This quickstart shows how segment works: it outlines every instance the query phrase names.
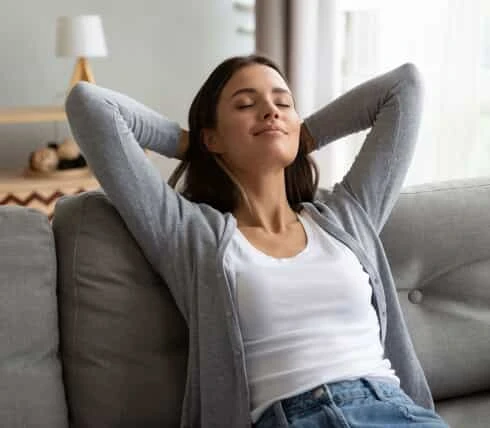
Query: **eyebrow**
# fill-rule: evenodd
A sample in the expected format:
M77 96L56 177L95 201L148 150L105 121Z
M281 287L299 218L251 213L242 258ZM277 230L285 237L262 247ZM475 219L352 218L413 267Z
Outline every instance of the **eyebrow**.
M252 88L241 88L233 93L230 98L232 98L236 96L237 95L244 93L250 93L255 94L259 92L256 89ZM292 98L292 95L290 91L286 89L279 87L274 87L272 90L273 93L285 93L291 96Z

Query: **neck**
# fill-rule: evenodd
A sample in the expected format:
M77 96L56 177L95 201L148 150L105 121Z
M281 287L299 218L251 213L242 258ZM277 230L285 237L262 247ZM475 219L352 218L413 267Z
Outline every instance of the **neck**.
M239 228L258 228L267 233L278 234L285 232L293 224L297 222L297 215L288 203L284 179L275 186L242 186L247 196L249 204L242 198L237 208L233 213L237 221Z

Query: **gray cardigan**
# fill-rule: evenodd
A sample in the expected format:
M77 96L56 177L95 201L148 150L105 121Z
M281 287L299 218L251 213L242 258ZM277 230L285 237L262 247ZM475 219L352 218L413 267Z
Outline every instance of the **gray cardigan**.
M142 150L147 148L169 157L175 157L181 130L178 125L125 95L89 83L78 83L66 99L66 108L71 129L98 180L156 271L164 278L189 328L189 348L186 385L180 427L227 428L251 427L249 400L244 350L237 311L233 297L234 279L225 273L223 261L225 252L237 225L231 213L223 214L207 204L193 203L168 186ZM320 189L313 203L303 203L304 208L322 228L348 246L357 256L369 275L373 293L373 302L380 324L380 333L385 352L400 379L403 390L422 406L433 408L431 393L416 355L403 318L389 266L378 236L397 198L412 156L419 126L422 100L422 86L419 73L413 64L406 64L352 89L306 119L305 123L319 148L336 139L364 129L371 128L360 151L348 173L331 191Z

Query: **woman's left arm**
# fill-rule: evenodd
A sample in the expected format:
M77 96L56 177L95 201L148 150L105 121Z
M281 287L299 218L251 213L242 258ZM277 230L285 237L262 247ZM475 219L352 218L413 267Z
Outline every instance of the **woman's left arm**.
M335 140L358 131L371 128L358 155L341 183L363 207L378 231L382 228L397 198L411 161L420 123L423 93L420 73L414 65L407 63L391 71L374 78L352 89L304 120L302 131L302 137L309 141L310 149L316 150Z

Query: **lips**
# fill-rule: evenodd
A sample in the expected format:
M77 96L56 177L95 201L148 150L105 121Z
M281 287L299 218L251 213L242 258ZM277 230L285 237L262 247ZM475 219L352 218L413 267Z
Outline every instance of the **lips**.
M285 134L286 132L281 128L277 126L273 125L269 126L267 126L260 129L252 135L259 135L266 132L279 132Z

